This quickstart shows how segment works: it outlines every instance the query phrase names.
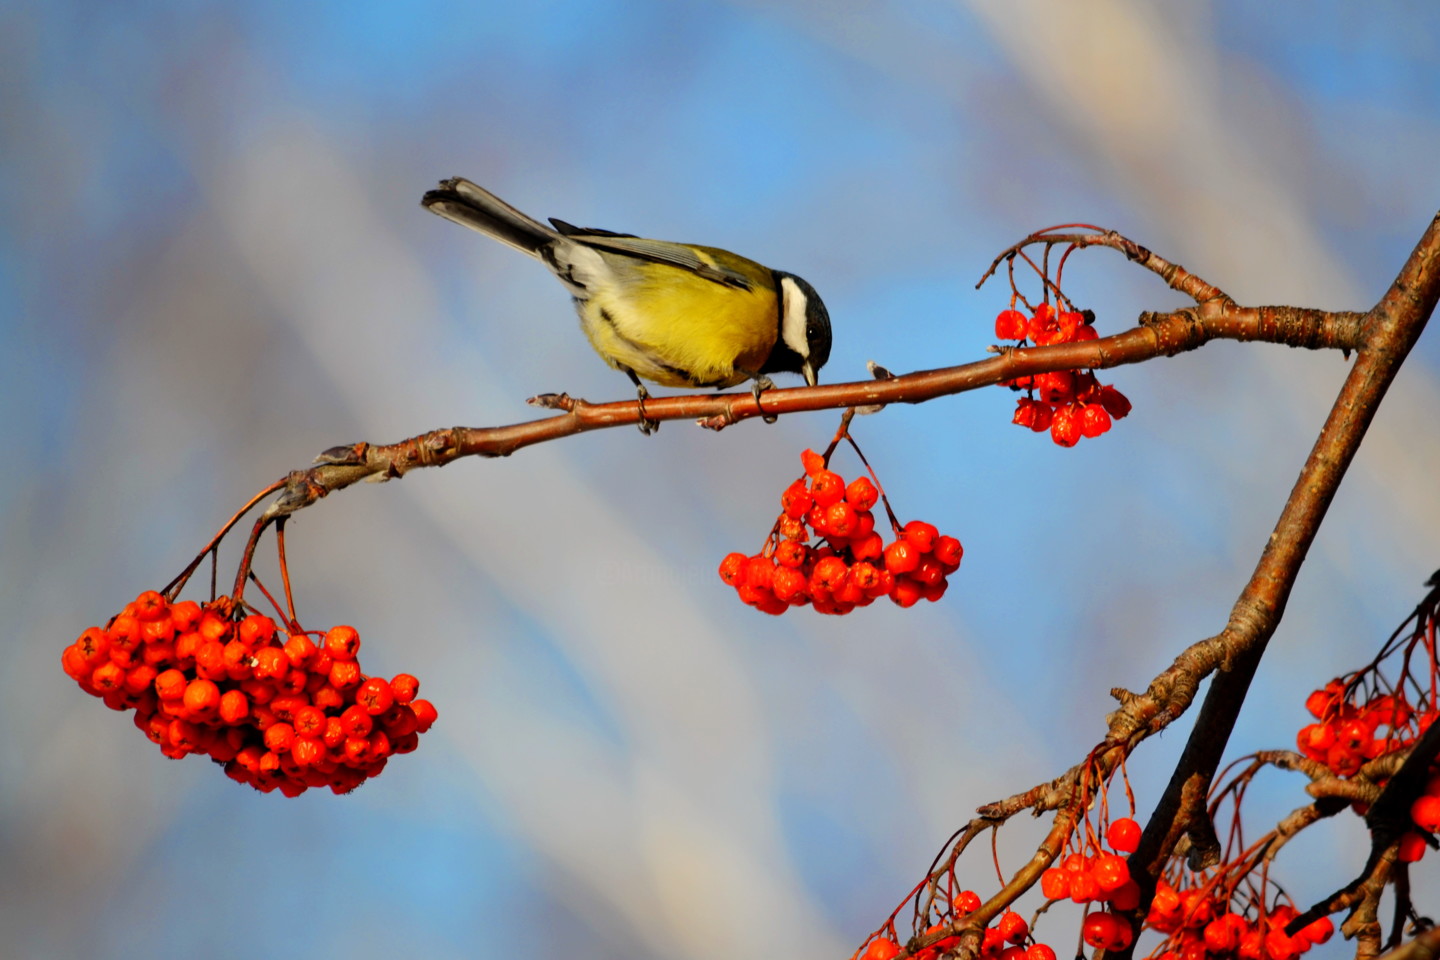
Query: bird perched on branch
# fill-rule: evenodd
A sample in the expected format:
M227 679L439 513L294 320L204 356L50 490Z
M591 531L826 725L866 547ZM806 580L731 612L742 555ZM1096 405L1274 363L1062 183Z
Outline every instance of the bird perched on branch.
M608 365L627 374L638 390L642 431L649 433L656 425L644 417L644 402L649 395L641 379L671 387L730 387L752 379L757 404L762 390L773 388L769 373L799 373L813 386L831 351L831 328L827 310L813 287L801 278L717 248L647 239L604 230L580 228L554 218L547 227L470 181L458 177L444 181L423 196L422 205L434 213L496 239L542 261L570 292L587 339Z

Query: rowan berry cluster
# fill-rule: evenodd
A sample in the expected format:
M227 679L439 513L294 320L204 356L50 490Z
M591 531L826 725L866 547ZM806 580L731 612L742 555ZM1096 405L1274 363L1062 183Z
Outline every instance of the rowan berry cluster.
M979 956L985 960L1056 960L1056 953L1050 946L1033 940L1029 926L1022 916L1013 911L1007 911L983 931ZM950 900L950 915L945 921L931 926L924 933L930 936L945 933L953 928L953 924L983 905L981 899L974 891L965 890ZM892 960L902 951L899 943L890 937L878 936L871 940L859 957L863 960ZM960 945L960 936L952 934L944 936L912 955L915 960L935 960Z
M335 793L346 793L383 770L390 755L411 752L437 717L430 701L416 698L419 680L406 673L387 680L362 674L357 656L361 638L352 626L336 626L316 642L306 633L282 634L270 618L262 615L232 616L232 603L223 597L203 607L192 601L172 603L156 591L145 591L104 627L90 627L62 653L62 667L82 688L116 711L135 709L135 725L171 759L200 753L224 765L227 776L267 793L277 789L291 798L311 787L329 786Z
M1263 901L1255 899L1239 911L1233 910L1230 898L1213 883L1177 890L1163 878L1158 884L1145 925L1169 935L1151 954L1163 960L1289 960L1330 939L1334 932L1333 922L1326 916L1316 920L1291 935L1285 934L1285 927L1300 914L1290 903L1274 903L1267 908Z
M1078 904L1106 904L1115 910L1133 910L1140 902L1140 888L1130 875L1127 857L1119 855L1134 853L1141 835L1141 828L1132 818L1121 818L1112 822L1105 836L1112 852L1104 852L1092 843L1088 853L1073 852L1058 866L1045 870L1041 876L1041 891L1051 901L1067 898ZM1082 927L1082 939L1093 947L1116 951L1128 948L1134 938L1129 923L1106 910L1088 912Z
M911 607L922 598L935 602L946 592L949 576L959 568L964 549L957 538L940 535L935 525L916 520L901 526L891 517L894 540L887 544L875 527L873 509L884 495L870 478L862 476L849 483L827 467L827 459L809 449L801 455L806 474L792 483L781 495L782 511L762 551L752 556L732 551L719 566L720 579L735 588L742 602L776 616L795 606L812 605L818 613L844 615L885 595L901 607ZM812 534L822 542L810 545Z
M1012 390L1026 390L1026 396L1018 401L1012 422L1038 432L1049 431L1053 441L1064 447L1072 447L1083 437L1094 438L1109 430L1113 420L1125 417L1132 410L1129 400L1113 386L1100 384L1092 371L1050 371L1007 381ZM1050 303L1042 303L1029 318L1013 308L1002 311L996 318L995 331L998 338L1033 342L1036 347L1097 339L1098 335L1092 324L1093 316L1090 312L1058 311Z
M1410 749L1438 717L1434 709L1418 710L1411 705L1402 689L1392 693L1374 693L1361 702L1354 702L1361 687L1336 679L1307 696L1306 708L1318 721L1300 729L1296 743L1302 754L1327 766L1336 776L1347 778L1356 775L1366 763L1389 754ZM1440 832L1440 766L1432 766L1424 793L1413 802L1409 813L1418 830L1401 835L1397 856L1403 862L1415 862L1423 857L1428 845L1424 834ZM1363 804L1355 804L1357 812L1363 814L1369 809ZM1389 778L1375 777L1376 784L1382 784Z

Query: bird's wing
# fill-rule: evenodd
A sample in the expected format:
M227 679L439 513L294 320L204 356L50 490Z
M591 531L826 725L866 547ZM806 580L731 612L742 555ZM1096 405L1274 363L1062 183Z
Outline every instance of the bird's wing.
M749 291L752 287L751 281L742 274L715 263L708 262L690 248L680 244L653 240L605 231L588 231L552 218L552 222L560 233L570 239L588 246L651 261L679 267L707 280Z

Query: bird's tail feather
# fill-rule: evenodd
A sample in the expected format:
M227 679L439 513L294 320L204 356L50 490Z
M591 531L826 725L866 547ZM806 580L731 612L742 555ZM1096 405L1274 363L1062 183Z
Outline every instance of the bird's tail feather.
M494 238L532 256L539 257L541 249L560 238L561 234L526 215L470 181L456 177L441 182L437 188L426 193L422 199L422 206L440 216Z

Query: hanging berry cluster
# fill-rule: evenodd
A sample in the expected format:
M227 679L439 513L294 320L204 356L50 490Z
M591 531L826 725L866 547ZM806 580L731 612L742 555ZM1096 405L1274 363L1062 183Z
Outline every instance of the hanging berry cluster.
M805 473L781 494L781 513L761 551L752 556L733 551L720 563L719 574L724 582L735 588L742 602L776 616L795 606L811 605L818 613L844 615L885 595L901 607L911 607L922 598L935 602L947 591L949 575L958 570L964 550L956 537L940 535L935 525L914 519L901 527L875 478L862 476L847 484L843 477L828 468L830 457L842 437L860 452L848 432L849 414L824 456L807 449L801 457ZM874 506L883 501L895 539L887 544L875 527Z
M1100 384L1091 370L1043 372L1009 381L1005 385L1027 394L1018 401L1012 422L1038 432L1049 431L1053 441L1064 447L1073 447L1082 437L1095 438L1109 430L1113 420L1125 417L1132 410L1129 400L1113 386ZM1049 303L1042 303L1029 318L1014 308L1000 312L995 321L996 336L1003 340L1017 340L1022 347L1027 340L1038 346L1093 340L1098 337L1091 312L1058 311Z
M1318 721L1300 729L1296 744L1306 757L1324 764L1336 777L1353 778L1368 762L1411 749L1438 716L1433 708L1419 713L1409 704L1403 690L1393 694L1380 694L1355 703L1355 688L1338 679L1307 697L1306 707ZM1425 835L1440 832L1440 763L1432 764L1429 779L1421 796L1413 802L1409 813L1416 828L1400 837L1397 855L1402 862L1415 862L1423 857L1428 847ZM1368 810L1367 804L1355 802L1355 811L1363 816ZM1376 775L1370 778L1379 786L1387 782L1388 777Z
M1140 904L1140 888L1130 874L1127 855L1135 851L1142 831L1134 819L1126 817L1113 821L1105 835L1112 852L1104 852L1092 836L1087 835L1083 850L1069 854L1058 867L1049 868L1041 874L1041 891L1051 901L1066 899L1084 905L1103 904L1111 908L1088 912L1082 927L1082 937L1091 947L1122 951L1131 945L1133 938L1130 924L1109 910L1130 911Z
M171 603L157 591L145 591L103 628L91 627L62 652L62 667L82 688L116 711L135 709L134 724L171 759L200 753L223 765L228 776L264 792L278 791L291 798L311 787L329 786L335 793L346 793L383 770L390 755L411 752L437 717L430 701L416 698L418 679L403 673L390 680L363 675L357 657L361 638L351 626L336 626L315 642L305 631L282 635L269 617L256 614L240 617L224 596L202 607L194 601Z
M1007 911L983 931L979 957L983 960L1056 960L1056 952L1048 945L1034 940L1029 925L1021 915L1013 911ZM943 934L982 905L982 900L974 891L964 890L952 898L942 920L923 931L927 937ZM851 960L892 960L903 951L896 937L892 922L874 936ZM909 954L916 960L936 960L960 945L960 937L954 934L940 937L928 946Z
M1145 925L1169 935L1150 955L1165 960L1290 960L1329 940L1336 929L1329 917L1320 917L1290 936L1284 930L1300 913L1291 903L1276 901L1268 905L1255 892L1245 895L1242 887L1232 891L1216 877L1207 882L1197 880L1194 885L1172 886L1164 877L1158 882Z
M1377 761L1409 752L1440 715L1440 670L1437 646L1437 627L1440 623L1440 586L1430 592L1407 621L1392 635L1373 662L1356 673L1332 680L1306 697L1305 707L1316 721L1301 728L1295 741L1302 755L1327 767L1335 776L1346 779L1362 776L1380 788L1389 782L1388 770L1398 766ZM1428 849L1427 837L1440 833L1440 761L1432 761L1423 791L1410 805L1410 818L1416 828L1401 835L1396 857L1405 863L1419 861ZM1392 684L1381 670L1382 661L1398 661L1398 679ZM1357 801L1351 806L1362 816L1368 812L1368 804Z

